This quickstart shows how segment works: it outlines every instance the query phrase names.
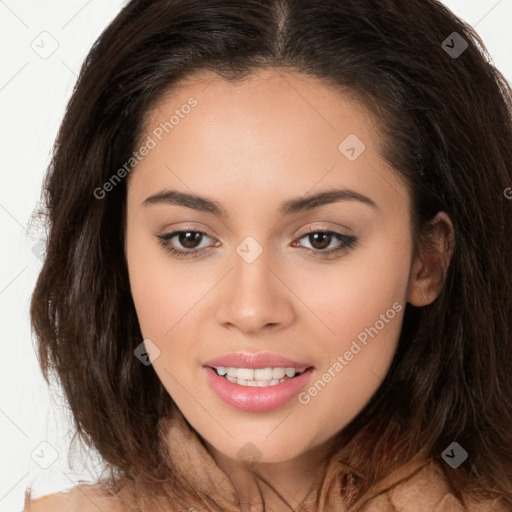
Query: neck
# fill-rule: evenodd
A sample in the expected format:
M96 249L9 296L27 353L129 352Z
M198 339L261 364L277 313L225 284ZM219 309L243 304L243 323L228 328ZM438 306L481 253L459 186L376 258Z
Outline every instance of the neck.
M319 472L326 462L331 449L331 439L305 452L292 459L278 462L263 462L249 463L227 457L206 441L207 446L218 467L227 474L239 498L242 512L249 512L253 510L254 505L260 503L265 505L265 510L271 510L275 512L289 512L298 509L303 501L310 495L317 483L316 479Z

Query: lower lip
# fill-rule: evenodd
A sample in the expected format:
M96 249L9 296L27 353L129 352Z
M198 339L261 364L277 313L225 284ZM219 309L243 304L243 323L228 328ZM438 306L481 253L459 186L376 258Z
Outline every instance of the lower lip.
M214 369L207 367L203 367L206 373L206 379L213 390L219 397L223 401L236 409L248 412L264 412L273 410L285 404L297 395L306 384L313 372L313 368L309 368L301 374L284 382L272 386L262 387L251 387L235 384L218 375Z

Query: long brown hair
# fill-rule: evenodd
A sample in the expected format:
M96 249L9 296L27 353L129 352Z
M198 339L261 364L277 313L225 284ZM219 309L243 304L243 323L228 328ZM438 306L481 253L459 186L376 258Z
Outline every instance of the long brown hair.
M79 440L100 452L112 482L131 482L138 490L141 503L156 503L164 479L185 504L198 503L214 508L214 500L195 491L167 461L158 423L177 408L152 368L144 365L132 354L142 338L130 291L124 248L125 179L120 179L103 198L96 193L134 154L146 115L157 100L194 72L213 71L234 83L260 68L284 69L309 74L360 100L376 114L384 140L382 154L410 186L413 203L413 229L417 248L426 235L429 222L439 210L447 212L455 228L455 249L441 293L433 303L420 309L407 304L398 348L386 378L368 405L338 436L347 463L363 476L363 490L388 473L391 460L405 461L422 448L439 459L456 495L501 496L512 506L512 242L512 202L506 192L512 185L512 94L509 84L492 64L482 41L472 28L435 0L136 0L129 2L96 41L84 63L59 132L44 188L49 235L46 258L31 301L31 318L38 341L38 356L45 379L54 371L67 397ZM470 454L466 462L455 471L442 461L441 452L455 440ZM457 56L443 42L451 37L468 46Z

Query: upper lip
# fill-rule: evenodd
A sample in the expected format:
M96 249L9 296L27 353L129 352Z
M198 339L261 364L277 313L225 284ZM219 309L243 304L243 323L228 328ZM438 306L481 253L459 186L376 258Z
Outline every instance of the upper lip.
M311 363L292 360L281 355L269 352L258 353L254 354L242 352L227 354L210 360L204 363L204 366L211 367L217 367L221 366L225 367L246 368L253 369L273 367L274 368L279 367L290 368L290 367L298 369L311 367Z

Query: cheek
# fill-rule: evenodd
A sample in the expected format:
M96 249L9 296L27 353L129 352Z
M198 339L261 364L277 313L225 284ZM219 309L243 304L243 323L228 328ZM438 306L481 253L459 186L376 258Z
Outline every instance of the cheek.
M410 264L409 247L404 244L400 247L396 240L383 238L373 240L370 247L361 248L349 254L342 260L334 265L317 265L313 268L302 268L301 277L293 281L300 286L296 288L298 296L307 297L307 306L323 323L323 343L335 347L343 348L343 343L356 337L361 331L371 326L397 302L404 308Z
M315 311L329 329L323 329L324 335L318 338L317 352L323 354L322 363L316 379L301 397L301 403L305 405L305 410L326 418L326 430L335 429L350 422L364 407L378 389L388 370L395 353L402 325L410 261L409 256L409 247L386 240L372 244L372 249L361 251L352 260L347 259L334 273L332 268L308 281L307 288L317 292L309 295L311 308ZM338 404L333 415L333 404Z
M150 235L138 230L136 226L127 232L126 249L131 291L142 334L146 338L162 341L171 334L175 324L191 310L199 295L206 284L192 278L187 264L182 265L171 261L169 256Z
M158 262L145 251L136 246L132 247L128 246L127 254L131 291L139 322L142 333L145 338L153 339L160 338L162 332L165 328L165 309L173 307L173 304L169 304L169 300L173 295L169 292L170 288L165 286L166 281L162 274L162 269L159 268Z
M154 242L142 234L133 233L127 236L126 252L127 256L131 291L143 339L148 339L157 346L159 351L157 357L152 357L152 367L171 396L181 404L188 399L183 389L183 383L187 382L186 389L192 389L194 381L188 373L190 369L182 363L191 357L194 343L188 327L194 315L194 305L205 292L195 289L200 285L178 264L170 264L167 253ZM183 342L183 335L187 336L186 342Z

